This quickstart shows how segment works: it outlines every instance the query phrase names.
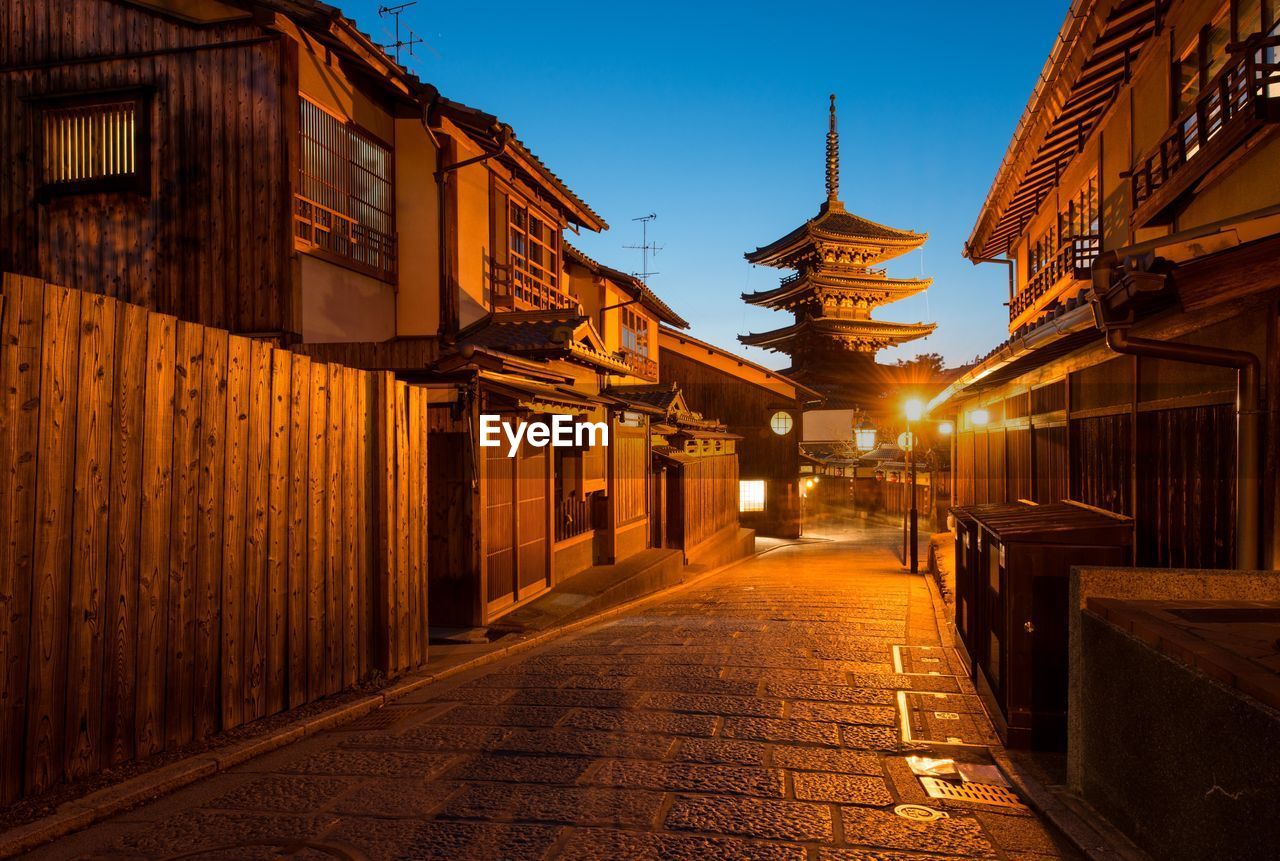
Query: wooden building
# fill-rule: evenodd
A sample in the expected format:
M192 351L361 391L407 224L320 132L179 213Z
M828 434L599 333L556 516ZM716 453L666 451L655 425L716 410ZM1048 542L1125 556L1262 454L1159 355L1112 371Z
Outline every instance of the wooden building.
M1069 499L1134 517L1133 561L1141 565L1180 567L1276 567L1280 524L1276 493L1280 350L1276 336L1280 273L1280 10L1274 0L1083 0L1074 4L983 206L965 251L972 262L1002 262L1011 268L1008 339L932 401L932 415L955 418L955 502L959 505L1028 499L1043 503Z
M678 331L663 326L659 333L662 381L678 385L690 409L724 422L729 432L741 438L737 445L739 464L738 510L742 524L765 536L798 537L803 530L798 485L800 473L800 443L806 406L821 402L821 394L784 375Z
M436 534L430 549L432 620L462 625L483 624L584 567L625 558L648 547L651 465L648 417L601 393L610 386L658 382L657 327L688 325L645 285L566 246L564 229L600 231L608 225L495 116L445 98L397 64L336 7L311 0L14 0L5 6L6 37L0 44L0 269L117 297L165 314L273 342L322 361L368 370L387 370L430 391L432 516L453 526ZM597 450L531 449L514 458L478 447L476 420L482 410L520 419L566 412L610 424L611 446Z

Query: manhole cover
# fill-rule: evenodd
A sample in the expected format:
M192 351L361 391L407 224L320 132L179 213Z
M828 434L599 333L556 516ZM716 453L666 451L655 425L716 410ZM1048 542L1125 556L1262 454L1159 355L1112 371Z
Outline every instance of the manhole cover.
M935 798L1009 807L1026 808L1013 791L999 785L970 782L958 784L922 775L919 779L930 797Z
M903 818L915 821L932 821L950 817L947 813L923 805L913 804L900 804L894 807L894 813Z
M341 732L389 729L408 715L403 709L392 709L380 708L350 722L334 729Z

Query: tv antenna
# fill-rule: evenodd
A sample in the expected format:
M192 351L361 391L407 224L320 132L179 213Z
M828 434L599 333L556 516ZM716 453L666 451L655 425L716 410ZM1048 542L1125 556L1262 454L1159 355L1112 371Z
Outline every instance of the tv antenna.
M638 246L634 245L628 245L623 247L634 250L642 250L642 271L634 274L643 282L647 284L647 278L661 273L649 271L649 259L651 255L656 256L663 247L647 241L647 225L658 217L654 212L644 216L631 219L640 222L642 226L642 244Z
M397 64L401 64L401 50L407 47L409 55L414 56L413 45L423 43L423 39L417 36L411 28L404 27L405 39L401 35L401 15L407 9L417 5L417 0L412 0L393 6L379 6L378 15L384 18L389 15L394 18L394 40L389 47L394 50Z

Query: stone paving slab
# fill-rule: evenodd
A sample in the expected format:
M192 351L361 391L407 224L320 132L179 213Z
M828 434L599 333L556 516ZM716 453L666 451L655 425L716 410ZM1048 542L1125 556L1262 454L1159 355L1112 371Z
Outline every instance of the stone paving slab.
M150 859L365 859L369 861L575 859L897 861L964 857L1010 859L1079 858L1031 812L929 799L902 758L907 750L935 751L926 744L902 743L898 692L911 691L914 702L935 691L961 719L927 718L991 733L967 679L894 672L893 645L932 646L913 655L946 655L923 578L903 574L889 548L898 536L890 529L881 545L864 537L781 548L615 618L410 694L389 713L326 731L34 852L35 861ZM945 817L916 822L893 813L900 803L925 804ZM913 659L903 669L952 664Z

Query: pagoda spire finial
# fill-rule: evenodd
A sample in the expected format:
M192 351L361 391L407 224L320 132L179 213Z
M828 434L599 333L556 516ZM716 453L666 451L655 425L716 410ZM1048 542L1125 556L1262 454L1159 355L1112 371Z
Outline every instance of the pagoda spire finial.
M839 170L839 146L836 115L835 94L830 94L829 129L826 141L826 183L827 199L830 204L838 201Z

